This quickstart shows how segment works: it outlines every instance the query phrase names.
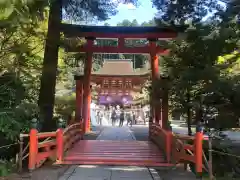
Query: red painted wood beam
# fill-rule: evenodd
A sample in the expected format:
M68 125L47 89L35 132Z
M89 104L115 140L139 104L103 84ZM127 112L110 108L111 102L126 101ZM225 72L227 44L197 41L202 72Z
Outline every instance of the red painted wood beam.
M75 36L82 37L86 37L103 38L117 38L140 39L147 39L151 38L158 39L164 39L175 38L179 35L178 34L177 32L168 32L144 33L134 33L136 34L130 33L109 33L91 32L79 32L75 35L73 36L77 37ZM73 35L65 33L66 37L72 37Z
M82 47L78 48L78 52L87 52L104 53L124 53L135 54L133 53L139 54L150 54L148 53L152 50L151 49L149 46L145 47L112 47L106 46L104 47L94 46L90 48L86 46L80 46ZM167 55L169 52L169 50L162 49L161 47L157 47L156 49L156 53L158 54ZM71 49L67 51L71 52Z
M105 33L91 32L87 32L85 33L81 33L80 36L83 37L89 37L106 38L127 38L132 39L130 38L136 39L134 38L138 39L147 38L145 39L152 38L160 38L158 39L164 38L168 39L169 38L176 38L178 34L177 32L164 32L152 33L148 33L130 34L110 33Z
M65 24L61 24L60 28L62 33L64 33L65 37L84 37L105 38L130 38L128 39L135 38L156 38L154 39L161 38L172 38L176 37L179 32L184 32L188 26L174 26L150 27L132 27L114 26L116 27L110 26L93 26L79 25L67 24L63 23Z
M117 80L122 79L120 80L124 81L124 79L129 79L134 82L135 80L139 81L137 80L143 80L143 81L149 78L150 74L150 73L150 72L143 75L120 75L122 76L118 75L120 76L109 75L93 74L91 76L91 80L102 80L100 81L107 80Z
M115 92L122 91L122 92L126 91L130 91L139 92L141 91L141 89L135 88L128 88L124 89L115 87L111 87L107 88L97 88L97 91L102 91Z
M99 87L96 89L101 89L105 90L103 89L110 90L132 90L135 88L125 87L116 87L112 86L114 87L110 86L108 87L110 88L106 87Z
M148 162L150 163L143 161L145 162L129 162L131 161L123 162L113 162L115 163L108 161L91 161L75 160L67 160L69 161L65 161L61 163L55 163L58 164L66 164L71 165L75 164L79 165L77 164L96 165L110 165L108 164L114 165L112 164L116 165L133 166L145 166L143 167L147 166L160 167L172 167L176 165L174 164L172 164L164 162Z

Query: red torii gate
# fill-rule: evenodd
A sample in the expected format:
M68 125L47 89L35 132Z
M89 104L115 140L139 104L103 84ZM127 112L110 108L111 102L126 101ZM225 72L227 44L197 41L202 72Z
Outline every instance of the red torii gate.
M130 163L128 158L125 158L121 155L117 157L114 153L110 154L111 157L107 159L104 157L99 158L95 156L96 151L90 151L90 155L95 155L89 159L89 152L83 156L77 152L80 149L71 149L74 143L78 147L85 149L92 141L80 141L82 144L76 144L83 136L82 127L82 123L76 123L64 129L59 125L58 131L39 133L34 125L28 134L21 135L20 138L29 137L29 170L33 170L41 165L49 157L56 157L56 164L75 164L77 163L84 164L88 163L93 164L115 164L128 165L132 163L136 165L172 166L176 163L186 161L195 163L196 172L201 174L204 168L203 163L202 148L203 134L201 128L197 127L195 136L174 135L170 129L167 129L168 103L167 96L163 94L162 99L163 113L161 117L161 106L159 98L155 104L153 100L160 97L155 84L152 89L151 105L153 110L152 117L149 127L149 135L150 139L153 143L150 147L148 143L143 146L151 152L155 148L154 144L158 145L163 149L166 159L158 159L150 153L151 158L147 160L140 155L137 159L133 158ZM81 26L64 24L60 26L66 37L85 37L87 43L76 50L87 54L85 65L85 75L77 86L81 85L84 95L78 94L83 100L82 109L85 133L88 129L90 114L89 115L91 97L90 86L92 63L92 56L94 52L117 53L149 53L151 58L152 79L153 83L158 80L159 76L158 63L158 55L168 52L160 48L156 43L159 38L174 38L181 29L177 29L150 27L112 27L90 26ZM97 47L94 43L95 38L118 38L118 45L115 47ZM149 44L143 47L125 47L124 41L129 38L148 38ZM125 143L126 149L123 149L123 153L128 153L128 157L135 156L130 153L128 147ZM130 142L130 146L136 149L143 147L140 143L133 145ZM63 153L70 149L73 153L67 156ZM97 151L98 155L102 156L102 151ZM73 162L70 160L80 160L80 162ZM44 141L50 137L55 139ZM98 148L91 146L89 150ZM119 150L119 146L114 147L115 150ZM100 146L105 147L104 141ZM24 153L20 153L20 160ZM158 155L163 155L158 150ZM78 114L81 108L76 110ZM76 51L73 49L68 51ZM112 161L107 161L112 158ZM151 122L155 120L154 124ZM125 145L120 144L121 147ZM187 150L191 152L189 154Z
M69 52L81 52L86 53L87 57L86 58L84 72L84 77L82 81L77 81L76 88L79 91L76 91L77 101L76 118L83 117L84 123L84 131L88 133L90 125L90 115L91 93L90 83L91 79L91 74L93 53L113 53L146 54L150 54L151 68L152 72L151 75L153 85L159 78L159 64L158 55L167 54L168 50L164 49L157 45L157 41L160 39L165 39L176 38L179 32L183 31L185 29L181 27L175 27L175 29L167 27L122 27L100 26L85 26L66 24L61 24L61 30L67 38L76 37L85 38L87 43L80 47L74 48L67 48L66 50ZM154 119L156 123L159 123L163 128L166 127L168 119L168 103L163 103L165 109L161 110L161 105L160 100L157 102L155 102L154 98L159 97L156 87L152 89L151 105L152 113L152 119ZM106 46L100 47L94 44L94 42L97 38L110 39L114 38L118 40L118 44L116 47L110 46ZM149 43L142 47L125 47L125 39L147 39ZM161 116L161 112L163 113Z

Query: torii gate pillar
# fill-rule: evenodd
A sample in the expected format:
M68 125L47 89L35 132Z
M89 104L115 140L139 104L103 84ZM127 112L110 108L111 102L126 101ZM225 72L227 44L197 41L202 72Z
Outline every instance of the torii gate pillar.
M86 133L90 131L90 117L91 93L91 86L90 88L91 77L92 63L93 53L94 52L90 51L86 53L87 57L85 61L84 74L84 85L83 89L84 89L83 95L84 93L83 100L83 111L84 129L84 133ZM94 38L86 38L87 40L87 45L88 49L92 49L94 41Z
M150 52L151 67L152 75L151 73L152 79L152 94L151 99L152 113L152 117L155 121L155 123L162 125L161 113L161 109L160 98L158 98L157 90L155 85L159 78L159 62L157 52L157 45L156 43L157 39L149 39L149 43L151 51Z

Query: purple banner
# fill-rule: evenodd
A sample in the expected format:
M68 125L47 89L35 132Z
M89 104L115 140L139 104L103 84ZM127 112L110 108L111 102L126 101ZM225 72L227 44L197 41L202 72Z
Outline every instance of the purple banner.
M132 96L128 95L121 96L105 95L101 95L103 96L99 96L99 104L105 104L118 103L127 104L131 104L133 100Z

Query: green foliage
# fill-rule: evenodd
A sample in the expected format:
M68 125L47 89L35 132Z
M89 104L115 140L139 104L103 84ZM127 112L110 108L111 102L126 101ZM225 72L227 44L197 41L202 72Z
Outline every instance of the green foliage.
M172 24L193 24L201 22L203 17L206 17L210 13L223 11L224 7L223 3L217 0L211 0L207 1L203 0L181 0L171 1L165 0L161 1L157 0L152 0L154 6L159 10L159 14L161 14L161 18L160 18L162 22L166 22Z
M6 145L16 141L20 132L27 132L29 127L29 123L32 118L39 118L39 111L37 103L40 83L39 80L42 72L42 68L44 52L44 48L48 25L49 7L56 0L2 0L0 3L0 63L0 132L1 136L0 141L0 145ZM105 20L110 16L117 12L116 8L119 2L111 1L90 1L71 0L67 1L63 1L64 17L79 22L84 20L90 16L94 19ZM57 84L68 88L72 88L72 79L70 78L72 70L65 61L69 57L61 48L59 54L59 66L57 78ZM62 98L56 98L56 113L65 117L75 109L75 98L73 96ZM1 156L4 155L4 158L8 159L18 153L12 148L9 153L5 150L0 152ZM5 166L0 165L0 175L6 175ZM136 4L135 0L128 1ZM100 67L96 66L96 69Z
M238 63L239 53L235 51L239 46L239 41L240 35L239 26L236 21L222 21L218 22L214 19L205 23L199 23L192 26L186 31L187 37L183 40L174 40L169 42L168 46L171 50L169 56L163 57L163 68L168 70L164 73L170 77L170 97L172 109L174 111L180 111L185 115L190 107L193 111L193 115L199 120L205 116L203 115L212 115L217 114L218 118L223 120L217 120L218 127L227 127L236 126L237 121L239 114L236 109L240 107L237 101L233 101L240 95L239 86L239 75L232 71ZM221 123L224 119L232 119L232 123ZM197 117L199 107L201 110L201 117Z
M13 162L12 161L8 162L10 161L0 160L0 177L4 177L10 174L10 173L17 167L13 166Z
M76 22L81 22L85 21L87 16L88 21L91 20L89 21L96 19L102 21L100 20L105 20L109 18L110 16L115 15L116 15L117 11L117 7L119 3L132 3L136 5L138 1L136 0L130 0L126 1L124 0L116 1L112 0L108 1L103 0L93 1L70 0L69 0L67 1L62 1L63 3L63 7L66 13L66 17L64 18L67 18L72 21L73 20Z
M24 89L23 85L19 79L12 73L4 73L0 78L0 84L1 84L0 88L1 92L0 107L0 132L6 134L5 138L12 140L13 140L19 135L20 131L24 129L24 123L27 125L26 123L27 119L21 119L21 118L24 114L23 108L21 111L21 107L20 107L23 102L22 101L25 97Z
M73 94L68 94L61 96L57 96L55 99L55 112L57 116L61 116L62 118L67 119L69 118L69 115L71 115L75 112L76 100L75 95L76 97L75 93L71 93Z
M163 24L188 24L190 28L186 31L187 39L170 41L168 46L171 50L169 56L162 57L161 69L165 69L164 75L170 76L169 88L171 112L179 112L183 115L187 115L191 122L187 122L190 129L193 121L209 120L209 117L214 120L209 122L209 126L218 129L227 129L238 126L239 116L239 107L238 99L240 94L239 83L239 51L235 51L239 48L239 11L239 1L229 1L225 4L215 0L209 1L183 1L179 0L175 1L161 1L153 0L154 4L160 12L162 16L155 22L160 26ZM238 159L213 152L213 171L217 179L235 179L232 175L239 174ZM213 149L219 151L236 155L239 149L238 144L231 141L220 141L214 142ZM208 145L204 144L205 153L208 153ZM211 16L206 19L206 15L212 11ZM206 21L202 21L205 16Z
M43 50L48 21L47 22L48 11L47 9L41 13L42 15L43 21L36 16L38 13L29 14L30 11L30 1L8 1L8 3L14 3L8 7L9 6L0 6L4 10L12 12L0 17L0 57L1 61L0 66L0 135L0 146L7 145L17 142L20 133L27 133L29 129L29 122L34 117L38 117L38 111L37 102L39 83L39 77L41 74L41 67L43 55ZM9 148L4 148L0 150L1 158L8 160L16 156L17 150L16 146L12 146ZM15 8L12 10L6 9L11 7ZM25 2L29 4L24 5Z

